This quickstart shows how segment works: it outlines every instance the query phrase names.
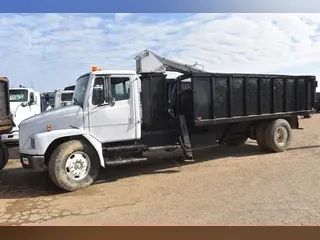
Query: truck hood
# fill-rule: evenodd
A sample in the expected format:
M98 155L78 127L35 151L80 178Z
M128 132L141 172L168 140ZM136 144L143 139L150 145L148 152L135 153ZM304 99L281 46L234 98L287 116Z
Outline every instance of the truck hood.
M68 107L60 108L42 113L29 118L21 122L19 126L19 141L23 143L28 140L23 138L28 138L33 135L37 133L46 132L47 130L47 126L50 125L51 127L51 131L58 130L74 128L83 128L83 117L84 112L80 106L73 105Z
M23 103L19 102L10 102L10 110L12 114L15 125L18 126L22 120L23 121L25 118L29 117L28 114L29 114L28 107L22 107L21 104ZM16 128L18 127L14 127Z
M79 126L78 118L83 119L83 111L81 107L76 105L71 105L73 106L67 106L63 108L60 108L48 111L42 113L29 118L21 122L20 127L23 125L36 124L39 128L43 125L46 127L49 123L51 126L53 131L54 129L63 129L72 127L76 127L77 128L82 126L80 124Z
M38 114L41 112L41 109L38 101L37 103L32 105L28 105L27 102L10 102L10 109L12 114L12 118L14 123L16 127L13 128L13 131L17 131L19 130L18 127L19 125L22 121ZM24 106L22 106L22 104L27 104Z
M21 105L21 102L10 102L10 109L13 114L14 114L17 109L18 109L19 105Z

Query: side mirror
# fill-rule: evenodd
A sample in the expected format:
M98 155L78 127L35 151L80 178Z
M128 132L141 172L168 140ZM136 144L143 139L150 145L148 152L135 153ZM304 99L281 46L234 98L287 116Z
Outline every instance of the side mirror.
M49 102L50 99L48 94L46 95L45 96L45 101L48 102Z
M104 94L103 87L99 85L95 86L94 85L93 93L94 91L93 96L94 96L93 99L94 104L101 105L105 102L104 99Z
M31 92L30 95L30 99L28 105L32 105L35 104L35 97L33 92Z

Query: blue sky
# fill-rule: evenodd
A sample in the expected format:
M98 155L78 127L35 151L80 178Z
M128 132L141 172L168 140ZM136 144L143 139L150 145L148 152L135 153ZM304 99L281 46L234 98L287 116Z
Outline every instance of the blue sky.
M191 0L164 0L160 1L144 0L120 0L114 1L96 0L92 1L84 0L23 0L9 0L11 1L6 1L1 4L0 12L23 12L21 13L30 12L36 13L39 12L141 12L210 12L276 12L280 13L287 12L319 12L320 8L320 2L317 0L280 0L282 1L274 0L198 0L197 1Z
M307 74L320 76L320 14L268 14L258 13L254 14L244 13L225 14L201 13L187 13L169 14L153 13L139 14L135 13L83 14L58 13L30 14L0 14L0 52L2 59L0 66L0 74L8 76L13 86L23 85L30 86L31 82L38 91L50 91L74 84L78 76L90 70L92 65L97 65L104 69L135 69L134 57L142 50L149 49L181 62L189 64L200 63L209 71L220 72L277 73L292 74Z

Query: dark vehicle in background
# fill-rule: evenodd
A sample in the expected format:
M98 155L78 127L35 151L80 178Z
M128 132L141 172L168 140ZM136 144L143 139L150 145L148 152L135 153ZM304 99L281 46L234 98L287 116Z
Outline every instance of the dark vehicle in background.
M12 116L10 111L9 94L9 85L8 78L4 77L0 77L0 135L10 133L10 132L14 126L14 124L12 120ZM9 157L9 153L7 148L5 144L0 141L0 170L4 168L6 165L8 161Z
M320 92L318 92L316 93L315 108L316 112L320 112Z

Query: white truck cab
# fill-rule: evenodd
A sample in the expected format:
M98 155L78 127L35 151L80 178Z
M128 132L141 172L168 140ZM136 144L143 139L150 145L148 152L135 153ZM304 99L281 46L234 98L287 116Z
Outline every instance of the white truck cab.
M19 144L21 165L26 169L40 169L47 166L51 180L58 187L68 191L75 191L91 185L97 177L100 167L104 167L108 164L121 164L129 162L143 161L148 159L142 155L144 151L173 150L180 148L178 140L181 130L175 123L173 128L166 129L165 125L168 119L165 107L167 103L166 84L165 65L181 72L199 71L191 66L161 59L158 55L148 52L137 60L137 70L102 70L96 67L92 67L92 71L80 76L77 80L75 86L72 105L41 113L20 123L20 135ZM141 78L148 78L143 85L145 90L143 95ZM152 122L156 129L161 128L165 131L153 131ZM142 126L142 114L146 120ZM153 77L152 86L147 84ZM140 72L147 72L143 77ZM155 70L155 74L148 74ZM149 114L152 109L153 114Z
M3 134L1 137L1 141L8 144L10 143L17 144L19 140L19 124L24 120L37 114L41 113L40 93L35 91L34 89L29 88L25 88L19 87L21 88L13 88L9 89L10 108L15 126L9 134Z
M70 181L69 183L59 183L58 172L50 167L50 175L54 183L67 190L76 190L88 185L97 173L97 165L104 167L105 163L103 152L103 143L119 141L135 140L141 138L141 125L140 106L138 82L138 76L135 71L127 70L111 70L105 71L93 67L92 71L79 77L76 83L73 98L73 105L41 113L20 123L20 137L19 142L21 161L23 168L32 168L43 167L43 165L55 161L48 161L61 152L59 147L76 150L74 155L66 160L64 168ZM89 156L94 157L96 161L88 161ZM93 175L85 171L89 170L94 171ZM68 138L67 145L61 145ZM63 162L64 160L59 156Z
M54 107L55 109L58 108L71 105L72 104L73 96L74 91L72 90L57 90L55 93L55 100Z

